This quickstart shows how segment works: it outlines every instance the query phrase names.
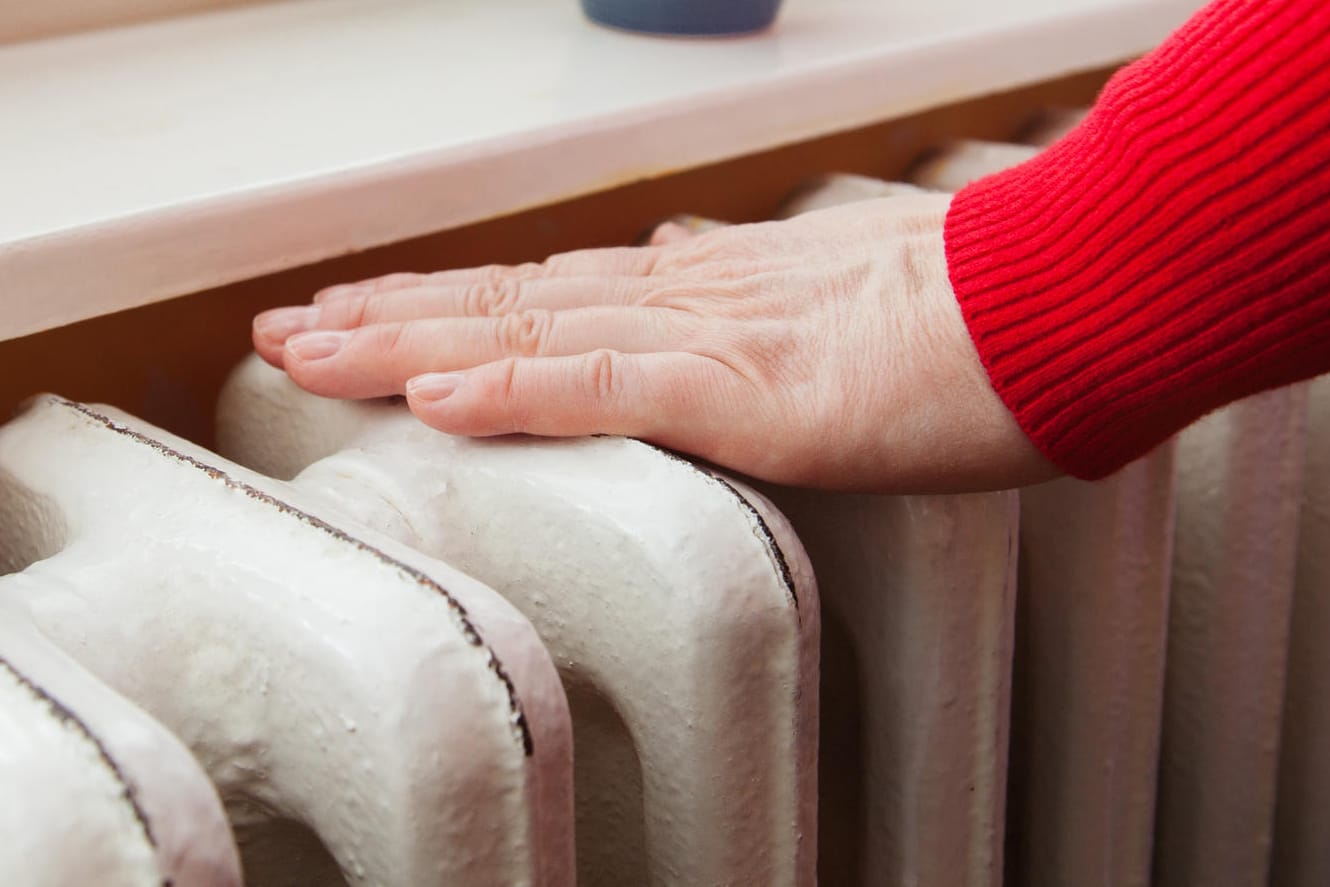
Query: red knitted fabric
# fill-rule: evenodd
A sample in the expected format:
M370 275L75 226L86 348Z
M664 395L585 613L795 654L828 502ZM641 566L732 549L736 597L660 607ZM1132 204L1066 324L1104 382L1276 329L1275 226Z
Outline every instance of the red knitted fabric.
M1330 2L1326 0L1220 0L1208 6L1154 52L1113 77L1086 122L1038 157L1010 171L976 182L954 197L944 231L951 280L978 351L998 392L1034 443L1055 463L1076 477L1099 478L1141 455L1202 414L1232 399L1330 371Z

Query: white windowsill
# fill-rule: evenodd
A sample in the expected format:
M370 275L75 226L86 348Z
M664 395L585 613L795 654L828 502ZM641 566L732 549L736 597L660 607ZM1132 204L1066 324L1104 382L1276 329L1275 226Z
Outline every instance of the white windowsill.
M1151 47L1200 4L1189 0L789 0L775 29L761 36L724 40L660 39L617 33L587 24L574 0L295 0L0 48L0 339L6 338L659 175L1125 59Z

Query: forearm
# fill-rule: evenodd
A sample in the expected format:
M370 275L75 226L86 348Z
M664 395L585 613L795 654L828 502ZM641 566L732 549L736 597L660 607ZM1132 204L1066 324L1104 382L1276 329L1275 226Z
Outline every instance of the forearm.
M974 184L955 197L945 225L949 275L968 326L996 390L1036 446L1063 469L1082 477L1099 477L1135 458L1210 409L1248 394L1330 371L1330 3L1313 0L1222 0L1209 6L1153 53L1116 75L1083 126L1028 164Z

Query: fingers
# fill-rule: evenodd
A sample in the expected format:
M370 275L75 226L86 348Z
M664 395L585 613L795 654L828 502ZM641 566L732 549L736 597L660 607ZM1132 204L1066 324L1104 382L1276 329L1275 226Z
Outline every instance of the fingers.
M717 436L701 426L706 416L724 412L725 392L735 385L725 366L708 358L684 353L633 354L601 349L584 354L546 359L514 358L483 365L462 373L424 375L411 380L406 387L408 406L426 423L442 431L461 435L484 436L519 432L550 436L573 436L604 432L642 438L670 447L686 448L705 456L698 446Z
M680 223L673 221L667 221L658 226L652 231L648 243L653 246L660 246L675 243L689 239L694 236L694 232Z
M511 357L543 357L578 355L609 347L623 352L680 351L696 338L698 319L684 312L647 308L596 307L556 311L533 309L495 317L453 317L380 324L347 330L319 330L290 337L283 348L282 364L290 376L304 388L324 396L362 398L401 393L408 379L426 372L443 372L465 369Z
M541 263L526 263L513 266L491 265L421 274L417 273L397 273L363 281L341 284L326 288L315 295L314 301L318 302L350 296L389 292L425 286L465 286L479 283L496 285L513 280L528 280L567 276L643 276L651 274L660 254L657 249L633 247L613 247L579 250L552 256Z
M291 337L318 327L321 311L317 305L279 308L265 311L256 316L252 322L251 337L256 352L268 363L279 368L283 366L283 345Z
M430 318L465 317L495 317L527 310L558 310L600 305L630 306L642 301L654 290L648 278L623 276L602 278L577 276L461 285L436 285L349 295L313 305L273 309L256 316L253 327L254 348L269 362L281 367L283 345L291 336L312 330L337 330Z
M646 242L651 246L665 246L687 240L699 234L726 227L726 223L704 217L683 214L671 217L655 227Z
M555 310L599 306L626 306L636 304L655 288L647 278L627 276L595 277L585 275L553 278L478 283L467 285L434 285L365 296L354 296L326 301L319 305L319 328L346 329L358 326L436 317L496 317L524 310Z

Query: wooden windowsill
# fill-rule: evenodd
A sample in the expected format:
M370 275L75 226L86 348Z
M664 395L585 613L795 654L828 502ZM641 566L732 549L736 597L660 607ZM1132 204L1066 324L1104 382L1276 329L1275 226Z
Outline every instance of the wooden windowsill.
M0 340L388 243L396 242L1082 70L1100 68L1149 49L1199 5L1198 0L928 0L788 0L776 27L761 36L715 40L660 39L613 32L585 22L574 0L295 0L0 47Z

